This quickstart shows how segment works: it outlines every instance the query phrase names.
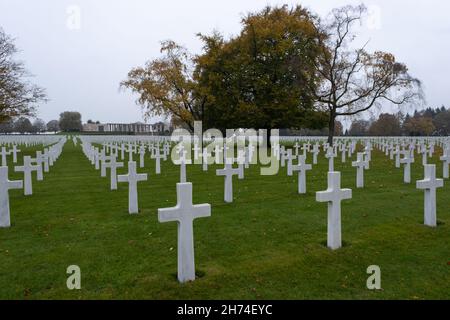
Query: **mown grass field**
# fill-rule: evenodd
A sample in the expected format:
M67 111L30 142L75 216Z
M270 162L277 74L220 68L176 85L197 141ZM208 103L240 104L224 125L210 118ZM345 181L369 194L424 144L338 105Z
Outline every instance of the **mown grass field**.
M342 172L342 187L353 188L353 198L342 203L342 229L345 246L334 252L326 248L327 204L315 202L315 192L326 189L327 160L321 154L319 163L307 175L308 195L297 195L297 176L287 177L285 167L275 176L260 176L257 165L245 171L245 180L234 179L234 202L226 205L223 200L223 178L215 175L216 166L210 166L207 173L202 172L201 165L188 166L188 181L193 183L194 203L211 203L213 216L195 220L194 227L196 268L199 275L197 281L181 285L176 281L177 261L177 223L158 223L156 209L175 205L179 169L168 161L163 163L161 175L154 175L154 160L146 156L146 168L137 171L149 173L149 181L139 183L139 205L141 212L137 215L128 215L128 185L120 182L118 191L109 191L109 178L102 178L81 152L81 148L68 141L61 156L42 182L33 181L33 195L26 198L20 190L10 190L12 228L0 230L0 298L5 299L450 299L450 181L437 193L438 228L433 229L423 225L423 191L415 189L415 180L422 179L423 173L420 156L416 156L412 171L412 184L403 184L403 169L396 169L391 161L379 151L373 152L370 170L365 172L365 189L355 189L356 170L349 160L342 165L339 157L335 163L335 170ZM366 268L371 265L380 265L382 290L372 292L366 288ZM81 268L81 290L68 290L66 286L66 268L73 263ZM438 159L440 149L429 162L438 164L438 175L442 175L442 166ZM21 173L14 173L10 164L10 179L22 179ZM34 153L35 149L24 149L21 155ZM117 171L125 174L127 168Z

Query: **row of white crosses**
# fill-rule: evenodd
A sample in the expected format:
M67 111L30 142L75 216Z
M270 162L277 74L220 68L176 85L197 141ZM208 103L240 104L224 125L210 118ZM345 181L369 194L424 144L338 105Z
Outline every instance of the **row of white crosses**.
M110 186L111 190L117 190L117 183L120 182L128 183L128 188L129 192L128 201L129 214L136 214L139 212L138 201L138 190L137 186L138 182L144 181L148 181L148 174L138 174L136 163L133 159L133 154L135 150L139 149L140 159L140 167L144 167L144 158L147 147L143 143L139 144L135 142L127 145L115 143L103 143L103 147L100 151L90 143L89 139L81 138L83 152L95 167L101 171L101 177L106 177L107 169L110 169ZM160 160L167 159L168 149L168 143L164 144L163 150L161 154L159 143L157 145L149 144L148 147L151 152L151 157L156 159L156 174L160 174L161 170ZM128 174L117 175L117 169L123 167L125 163L117 161L118 152L120 149L122 153L126 150L129 154L128 159ZM124 155L120 156L123 160ZM105 154L109 151L109 155Z
M159 222L171 222L173 221L178 223L178 280L181 282L191 281L195 280L194 238L193 237L193 220L200 217L207 217L211 215L211 208L209 204L193 205L192 200L192 183L185 182L181 182L177 184L177 203L175 207L170 208L158 209L158 218ZM129 214L138 213L137 182L147 180L147 174L138 174L136 171L136 162L129 161L127 174L118 176L118 182L127 182L129 185ZM82 140L83 149L87 157L93 149L89 142ZM114 170L117 168L116 157L114 156L110 159L109 166ZM181 163L186 163L185 155L186 153L180 150L182 157ZM159 150L157 150L155 156L160 155ZM186 179L185 175L179 179Z
M7 166L7 157L8 155L12 155L13 157L13 163L17 163L17 154L22 151L21 150L20 151L15 143L10 150L7 150L7 147L3 146L2 145L0 153L1 157L1 165L3 166Z
M137 183L141 181L148 181L148 174L141 174L137 173L135 161L130 160L128 163L128 173L124 175L117 176L118 182L124 182L128 183L129 193L129 214L136 214L139 212L138 205L138 196ZM161 158L166 158L167 156L165 150L162 157L158 146L154 155L156 162L156 174L160 174L160 164ZM145 146L141 145L139 148L140 155L140 159L141 169L143 166L145 151ZM129 159L132 159L131 154Z
M385 149L387 155L390 149L392 159L394 154L396 157L396 167L399 167L399 164L404 163L404 183L411 183L411 165L414 161L414 150L417 149L419 154L422 154L422 164L424 167L424 179L416 181L416 189L424 189L424 224L431 227L437 227L436 206L436 189L444 186L444 182L443 179L436 179L436 165L432 164L427 164L427 157L431 157L434 153L435 141L431 141L428 145L421 141L415 145L414 142L397 144L394 148L394 144L381 144ZM443 177L448 178L449 153L448 142L442 145L443 150L443 154L440 158L443 163ZM401 154L405 157L400 158Z
M83 137L81 140L83 152L95 167L96 170L101 170L100 177L106 177L106 170L110 168L110 190L117 190L117 182L128 182L129 186L129 214L134 214L138 212L137 182L143 180L142 176L136 173L136 163L131 159L128 163L128 175L117 175L117 168L120 168L124 166L124 162L117 162L117 152L112 151L108 157L105 153L105 147L100 151ZM147 175L145 175L145 180L147 180ZM113 146L110 150L114 150Z
M14 167L15 172L23 172L24 176L24 196L32 195L33 191L32 184L32 172L36 170L37 181L43 181L43 171L48 172L50 166L53 166L54 162L58 159L62 151L62 149L66 141L66 137L54 145L44 149L44 154L40 151L36 151L36 158L32 158L31 156L23 156L23 165Z
M181 182L177 184L177 204L174 208L158 209L158 218L160 222L176 221L178 225L178 278L180 282L195 280L195 271L193 237L193 222L194 218L210 216L210 204L198 205L192 205L192 184L186 182L185 170L186 156L187 151L180 147L180 178ZM328 221L327 244L332 250L342 247L341 222L341 201L352 198L352 189L341 189L341 179L340 172L329 171L328 176L328 190L316 192L316 201L328 203ZM425 224L432 225L436 223L435 214L435 188L442 186L441 179L435 179L435 168L431 165L427 165L425 179L417 182L417 187L425 189ZM281 162L288 160L288 172L299 171L299 193L306 192L305 172L311 169L311 165L305 164L306 154L309 147L305 147L302 155L298 155L298 165L294 166L292 162L292 151L281 152ZM351 164L357 168L357 187L362 187L364 183L363 170L368 168L371 157L372 146L370 142L365 144L364 153L358 153L356 161ZM232 202L232 176L240 173L232 166L234 159L227 159L223 151L225 159L225 168L217 170L216 174L225 176L225 202ZM145 180L147 176L136 174L136 168L134 163L124 181L130 182L130 178L134 183L140 180ZM355 144L353 143L348 146L337 145L342 153L349 152L349 156L355 149ZM329 159L334 159L337 149L324 144ZM334 169L333 165L329 163L330 169ZM342 156L342 161L345 162L345 156ZM216 156L220 153L216 151Z
M330 249L337 249L342 246L341 233L340 201L351 198L351 189L341 189L340 184L340 173L331 171L328 174L328 190L316 193L316 200L320 202L328 202L328 233L327 244ZM436 179L436 166L427 164L427 157L433 155L435 143L432 143L428 146L422 143L417 143L418 154L422 154L422 164L424 165L425 179L416 182L416 188L424 190L425 194L424 203L424 224L435 228L437 224L436 213L436 189L443 186L443 179ZM410 183L410 166L414 159L414 147L412 144L402 145L402 149L397 145L384 143L379 145L383 151L393 159L393 155L398 155L396 162L405 163L404 179L406 183ZM371 156L372 146L368 141L365 146L364 151L357 154L357 161L353 162L352 166L357 167L357 178L356 185L358 189L364 187L364 169L368 169ZM450 154L448 144L443 147L443 156L439 159L443 161L444 168L443 173L444 177L448 177L448 165L450 161ZM324 149L328 151L325 156L329 159L329 169L333 169L333 164L330 159L336 158L335 149L331 148L324 142ZM292 171L290 167L291 153L288 149L286 157L288 161L288 174L290 175ZM303 189L301 180L305 177L302 175L299 179L299 191ZM340 145L338 149L344 153L346 150L345 145ZM300 167L304 164L304 156L299 159ZM353 142L347 150L356 148ZM404 154L404 158L400 159L400 154ZM342 155L342 162L345 162L345 157Z
M287 175L291 177L294 171L298 171L298 194L306 194L306 172L312 169L312 165L306 163L307 152L311 151L313 158L313 164L317 164L317 158L320 151L320 143L318 142L313 144L305 143L300 147L298 141L294 144L293 149L287 149L283 146L280 147L280 166L284 167L287 160ZM334 172L334 160L338 155L339 150L341 153L341 161L345 164L347 157L351 157L356 148L356 141L352 141L348 143L337 142L332 148L328 143L324 142L322 146L325 152L325 156L328 160L328 172ZM363 180L364 169L368 169L370 154L368 157L366 152L370 152L371 148L370 145L365 148L367 151L358 156L358 160L352 164L357 168L357 187L359 188L363 187ZM293 154L297 154L298 164L294 166L293 161L294 158ZM302 149L302 154L298 154L298 149ZM312 151L310 148L312 145Z
M211 208L210 204L192 205L192 183L186 182L186 165L187 161L186 156L187 151L181 148L178 151L180 158L180 183L177 183L177 205L172 208L158 209L158 218L160 222L176 221L178 224L178 281L183 282L195 280L194 243L193 240L193 220L200 217L207 217L211 215ZM238 159L239 168L233 168L233 164L236 159L234 157L230 158L227 155L226 147L216 146L215 153L216 163L219 157L223 157L224 161L224 168L215 170L217 175L225 177L224 184L224 201L229 203L233 201L233 175L238 175L241 180L244 176L244 163L248 166L252 151L252 143L249 147L250 151L238 152ZM207 148L204 148L202 152L203 162L203 169L207 170L208 159ZM196 149L194 145L194 154ZM198 156L199 151L197 147Z
M328 235L327 244L330 249L337 249L342 246L341 233L341 219L340 204L342 200L350 199L352 195L351 189L341 189L340 184L340 172L334 172L334 165L333 160L337 155L337 147L342 153L342 163L346 160L346 152L348 152L349 158L356 148L356 142L352 141L351 145L339 144L333 148L325 143L323 148L327 151L325 155L329 160L328 187L326 191L317 192L316 199L320 202L328 202ZM425 220L425 224L431 226L436 226L436 209L435 192L437 187L442 187L444 181L435 178L435 169L434 165L425 165L425 179L417 182L417 188L425 189L425 207L424 212ZM281 167L287 159L288 164L288 174L290 175L294 171L299 171L299 193L306 193L305 172L311 169L311 165L305 164L306 154L309 148L309 144L305 144L302 149L304 154L298 156L298 166L292 165L292 151L280 148L280 155ZM357 168L356 185L358 189L364 187L364 170L369 168L369 164L371 159L372 145L370 141L365 143L364 152L357 153L357 160L351 164ZM217 175L225 175L225 202L232 202L232 175L238 173L232 169L231 162L226 162L225 168L217 171ZM413 153L413 149L409 148L405 154L407 160L402 161L409 166ZM429 149L421 147L422 154L428 155L433 151L434 147ZM298 155L298 144L293 146ZM450 157L444 156L445 160ZM389 150L385 150L387 155ZM427 162L423 160L424 165Z
M193 245L193 222L194 218L210 216L210 204L196 205L192 205L192 184L186 181L186 164L188 161L186 156L187 152L181 145L177 152L181 156L179 157L180 171L180 183L177 183L177 206L172 208L162 209L158 210L160 222L174 221L178 221L178 278L180 282L195 280L194 248ZM227 158L226 153L226 149L216 148L215 155L224 156L225 168L217 170L216 174L225 176L224 198L225 202L232 202L233 198L232 183L232 176L237 175L243 178L243 165L244 161L240 161L240 168L233 168L234 159ZM128 168L128 174L118 176L119 182L129 182L129 213L138 213L137 198L137 182L147 180L147 174L138 174L136 171L136 163L130 160ZM88 142L84 148L86 154L95 153L95 149ZM159 156L159 151L157 151L155 156Z
M229 203L233 201L233 176L237 175L239 179L244 179L244 168L248 168L253 151L254 153L253 144L243 149L237 150L237 157L231 156L227 154L227 149L226 145L221 146L217 143L214 148L214 156L208 152L208 148L204 146L203 150L195 143L193 148L194 152L194 161L196 158L202 157L202 165L203 171L208 171L208 162L224 163L224 169L216 169L216 175L225 177L224 182L224 201ZM185 150L184 144L180 144L175 147L175 154L178 156L174 163L180 166L180 183L183 183L187 181L186 172L186 164L192 164L192 160L190 158L190 150ZM238 167L234 169L233 164L237 161Z
M350 199L352 195L351 189L341 189L340 176L340 172L334 172L334 158L337 157L337 150L341 151L341 160L344 164L346 160L347 151L350 158L355 149L355 144L351 143L348 147L345 143L339 143L332 147L327 143L323 143L323 147L325 151L325 156L328 160L329 164L328 181L328 190L315 193L317 202L328 202L328 219L327 242L327 246L334 250L342 247L341 232L341 200ZM291 149L286 150L282 147L281 159L284 157L284 152L286 152L285 157L288 163L287 174L291 176L294 171L298 171L298 193L302 194L306 193L306 171L311 170L313 165L306 163L306 155L309 150L310 144L303 144L301 156L298 151L300 147L297 141L293 149L298 159L298 164L293 166L292 161L293 158ZM363 160L364 154L359 152L357 161L353 165L358 167L357 184L363 184L363 176L360 168L365 169L365 164L369 162ZM313 164L317 164L317 156L320 151L319 143L313 144ZM364 163L361 167L360 163Z
M53 164L62 152L62 148L66 141L66 137L63 137L55 144L44 149L44 153L37 151L36 158L31 158L31 156L23 156L23 166L15 166L14 169L17 172L23 172L24 176L24 180L9 181L9 169L7 165L0 167L0 227L10 227L9 189L23 189L25 197L26 196L32 195L32 172L37 171L37 181L43 181L43 171L49 172L49 163ZM34 142L33 145L37 145Z

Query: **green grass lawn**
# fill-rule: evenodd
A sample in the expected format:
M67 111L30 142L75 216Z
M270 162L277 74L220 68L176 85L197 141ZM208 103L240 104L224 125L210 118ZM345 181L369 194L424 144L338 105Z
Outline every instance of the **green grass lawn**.
M194 224L195 257L198 280L181 285L176 280L177 262L177 223L158 223L156 209L175 206L179 168L169 161L162 163L162 175L154 175L154 161L146 155L146 168L137 171L149 173L149 181L139 183L139 205L141 212L137 215L128 215L128 185L120 182L118 191L109 191L109 178L102 178L82 153L80 145L75 147L70 139L65 145L63 153L42 182L33 181L33 196L24 197L21 190L10 190L12 228L0 230L0 299L316 299L450 299L450 183L446 181L444 188L438 189L437 200L438 227L434 229L423 225L423 191L415 189L415 181L423 177L421 157L417 156L412 172L412 184L403 184L403 169L396 169L391 161L379 151L373 152L370 170L365 172L365 189L355 189L356 169L351 167L351 161L341 165L339 156L335 163L335 170L342 172L342 187L353 188L353 198L342 203L342 235L345 246L335 252L326 248L327 204L315 202L315 192L326 189L327 161L321 152L319 163L307 175L307 195L297 195L297 176L287 177L285 167L275 176L260 176L257 165L245 171L245 180L233 178L234 202L226 205L223 200L224 178L215 176L216 166L210 166L207 173L202 172L201 165L188 166L187 175L193 186L194 204L211 203L212 217L197 219ZM81 290L68 290L66 286L66 268L73 263L81 268ZM370 291L366 287L368 265L380 265L382 290ZM443 175L437 152L430 163L438 163L438 176ZM14 173L10 165L10 179L22 179L21 173ZM19 158L36 150L23 148ZM117 171L125 174L127 168Z

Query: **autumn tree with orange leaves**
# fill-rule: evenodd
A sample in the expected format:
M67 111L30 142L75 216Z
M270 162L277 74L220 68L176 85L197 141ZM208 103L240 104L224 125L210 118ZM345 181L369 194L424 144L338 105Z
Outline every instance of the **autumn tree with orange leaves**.
M198 97L196 88L197 84L192 77L194 63L193 58L185 48L172 41L162 41L161 53L163 57L147 62L145 66L133 68L128 74L128 78L121 82L121 87L130 89L138 95L137 103L142 106L146 117L157 116L165 116L170 115L172 118L172 122L181 124L192 130L194 120L202 120L202 111L205 101L203 97Z

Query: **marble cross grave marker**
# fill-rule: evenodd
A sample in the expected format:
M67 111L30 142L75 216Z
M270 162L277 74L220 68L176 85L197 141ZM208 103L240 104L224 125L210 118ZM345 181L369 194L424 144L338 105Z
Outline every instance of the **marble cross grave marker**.
M1 156L2 162L2 166L7 166L7 155L10 155L11 153L11 152L6 150L6 147L2 147L1 150L0 154Z
M193 235L193 222L195 218L208 217L211 215L211 208L209 204L205 204L193 205L192 196L192 183L177 183L177 204L175 207L169 208L158 209L158 218L159 222L167 222L176 221L178 224L178 246L177 250L178 258L178 279L181 283L195 280L194 242Z
M17 149L17 145L13 145L12 151L13 159L13 163L17 163L17 153L21 152L21 150Z
M118 182L128 182L129 186L129 213L134 214L138 213L138 196L137 183L140 181L145 181L148 179L147 174L137 174L136 169L136 162L130 161L128 164L128 175L118 175Z
M450 150L448 149L444 149L444 153L443 156L440 157L440 160L443 161L443 177L444 179L448 179L449 177L449 173L450 155Z
M404 164L404 183L410 183L411 181L411 163L415 162L414 161L414 159L410 156L410 152L406 152L404 158L400 160L400 163Z
M287 174L288 176L292 176L293 174L293 161L294 157L292 153L292 149L288 149L287 152L286 158L287 162Z
M314 144L313 147L313 151L312 149L313 155L313 164L317 164L317 157L320 151L319 145L318 144Z
M187 181L186 176L186 163L190 162L189 161L186 156L187 154L187 150L181 149L180 152L179 165L180 163L180 182L183 183Z
M144 161L145 153L145 146L141 145L139 149L140 166L140 168L144 168L145 164L144 162L145 160Z
M293 171L298 171L298 193L301 194L305 194L306 192L306 171L313 169L311 164L306 164L305 161L306 157L305 155L301 155L299 156L298 157L298 164L291 167Z
M157 148L156 148L154 156L155 160L155 173L157 174L161 174L161 159L162 155L161 155L159 147Z
M233 184L232 179L233 175L238 175L239 173L239 169L237 168L233 168L232 165L231 161L225 161L225 165L224 169L217 169L216 171L216 175L221 176L225 176L224 189L224 201L228 203L234 202L233 201Z
M341 176L340 172L328 172L328 189L324 191L316 192L316 201L321 202L328 202L327 246L333 250L340 248L342 246L341 233L341 201L352 198L352 189L341 189Z
M23 172L24 174L24 195L32 195L32 171L38 171L38 166L32 164L32 160L30 156L24 156L24 162L23 166L15 166L15 172Z
M110 156L110 160L109 162L105 162L101 165L105 168L110 168L110 189L113 190L117 190L117 168L120 168L124 166L124 162L117 162L116 156L114 155L115 156Z
M333 172L334 170L334 157L337 155L335 155L333 147L328 147L326 152L325 156L329 161L329 168L328 170L329 172Z
M368 160L364 160L364 153L357 153L357 161L353 162L352 163L352 167L357 167L356 186L358 188L363 188L364 186L364 169L368 169L369 165Z
M10 189L23 189L23 181L19 180L20 181L10 181L8 178L8 166L4 166L0 168L0 227L10 227L10 216L9 197L8 193Z
M424 203L424 224L431 227L437 227L436 212L436 189L444 186L443 179L436 179L436 165L425 165L424 170L425 176L423 180L416 181L416 189L423 189L425 194Z
M43 181L44 177L43 176L43 163L44 161L43 156L41 151L36 151L36 156L34 160L32 159L35 163L36 161L37 169L37 181Z

